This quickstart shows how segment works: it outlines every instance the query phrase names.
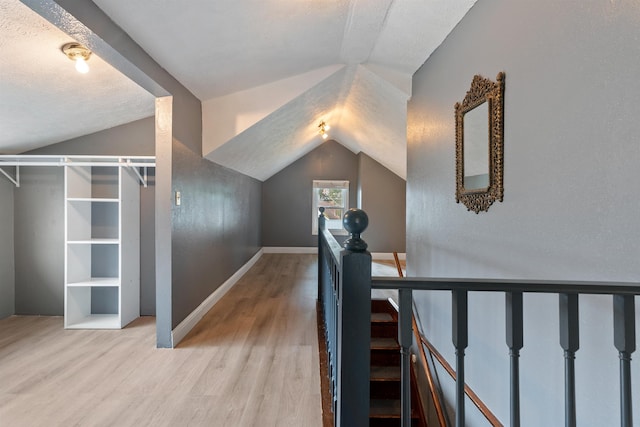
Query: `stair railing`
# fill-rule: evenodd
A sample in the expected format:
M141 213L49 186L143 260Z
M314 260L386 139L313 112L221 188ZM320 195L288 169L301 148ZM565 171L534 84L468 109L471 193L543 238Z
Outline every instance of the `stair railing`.
M456 356L456 396L455 425L461 427L465 424L464 389L464 354L468 341L467 301L469 292L497 292L505 294L506 316L506 340L510 356L510 425L516 427L520 425L519 360L519 352L523 345L523 293L540 293L557 294L559 298L560 326L560 342L564 351L565 365L565 425L573 427L576 423L575 376L575 354L579 346L578 313L579 294L613 295L614 345L619 352L620 366L620 418L622 427L631 427L633 423L633 411L631 395L631 355L636 348L634 296L640 295L640 285L633 283L613 283L566 281L540 281L437 278L405 278L373 277L372 289L405 289L451 291L452 295L452 312L453 340ZM411 310L411 306L403 306L401 301L400 310Z
M364 427L369 425L370 335L371 303L371 254L366 251L367 245L360 237L360 233L368 226L368 219L364 211L352 210L346 213L343 223L352 236L344 242L344 250L326 228L324 210L321 206L318 225L318 296L325 325L331 391L333 402L334 424L340 427Z
M560 343L564 351L565 365L565 426L572 427L576 425L575 372L575 354L579 347L579 294L613 295L613 311L614 345L619 352L620 376L620 418L622 427L631 427L633 423L633 404L631 396L631 356L636 348L635 317L635 296L640 295L640 283L610 282L506 280L444 278L407 278L371 277L371 255L366 251L367 245L359 236L369 224L365 212L358 210L349 210L343 220L344 227L352 234L342 249L326 229L321 207L318 238L319 282L318 295L327 327L327 337L334 403L335 425L342 427L368 426L369 404L369 386L371 289L397 289L399 293L399 335L401 348L407 346L405 338L412 335L406 332L406 323L411 327L412 290L432 290L452 292L452 338L455 349L457 378L456 382L455 425L461 427L465 426L465 383L464 356L468 341L468 292L496 292L505 294L506 320L506 340L510 357L510 426L520 427L519 354L523 344L523 293L538 293L557 294L559 299L560 325ZM410 426L410 405L408 397L403 390L402 415L402 426ZM409 376L404 373L407 354L403 354L403 383L409 383Z
M430 394L439 424L442 427L448 427L447 416L445 412L439 392L439 385L436 384L430 365L428 362L426 353L424 349L424 344L423 337L418 326L415 314L412 314L412 325L415 343L418 344L420 359L427 381ZM393 252L394 261L398 273L398 277L402 278L404 275L402 267L397 252ZM432 356L433 354L431 348L427 346ZM469 389L467 389L467 395L469 395ZM453 377L455 381L455 372Z
M412 323L415 342L418 346L422 366L425 373L431 398L434 406L439 425L442 427L447 427L450 423L448 416L445 412L440 395L440 386L435 381L425 350L426 347L433 362L434 357L455 382L456 380L456 373L446 360L426 338L420 330L414 313L412 317ZM491 426L496 427L503 427L503 425L495 415L469 386L465 383L465 394L484 416ZM394 261L398 274L400 278L404 277L403 270L397 252L393 252Z

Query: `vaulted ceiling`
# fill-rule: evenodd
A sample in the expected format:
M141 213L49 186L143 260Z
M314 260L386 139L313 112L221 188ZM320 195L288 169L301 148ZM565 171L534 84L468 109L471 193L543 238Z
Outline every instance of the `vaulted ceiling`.
M321 119L331 125L330 137L356 153L363 151L402 177L406 177L406 103L411 95L411 76L438 46L476 0L175 0L93 0L103 11L164 68L203 102L203 157L259 179L264 180L322 143L317 127ZM18 8L18 0L0 0L0 67L2 98L0 102L0 151L15 152L69 138L92 114L99 123L91 125L98 130L153 114L149 109L149 95L140 94L141 89L114 71L107 77L98 57L90 62L100 76L86 75L92 82L71 81L72 89L63 85L71 79L62 75L72 69L58 49L67 39L39 17L27 18L28 10ZM23 107L44 124L20 124L20 115L11 107L16 99L23 98L25 89L34 93ZM49 116L48 112L74 107L73 97L87 96L99 104L68 114L67 119ZM25 65L34 57L14 48L26 39L35 44L41 53L36 70L24 72ZM6 55L11 48L25 55L15 64ZM54 138L51 128L67 129ZM130 109L130 120L118 118ZM116 114L94 114L114 109ZM39 78L36 73L45 71L46 79ZM85 82L88 92L77 90ZM39 133L49 136L38 143Z

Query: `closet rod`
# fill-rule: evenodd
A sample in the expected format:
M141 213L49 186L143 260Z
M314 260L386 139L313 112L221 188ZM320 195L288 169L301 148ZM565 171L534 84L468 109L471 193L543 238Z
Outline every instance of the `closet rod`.
M0 155L0 172L17 187L20 187L19 170L20 167L29 166L69 166L73 167L90 166L115 167L126 167L131 168L137 176L144 187L147 187L147 168L155 168L155 156L96 156L74 155L63 156L59 155ZM15 178L11 177L2 167L16 167L16 174ZM138 168L144 168L144 176L141 175Z

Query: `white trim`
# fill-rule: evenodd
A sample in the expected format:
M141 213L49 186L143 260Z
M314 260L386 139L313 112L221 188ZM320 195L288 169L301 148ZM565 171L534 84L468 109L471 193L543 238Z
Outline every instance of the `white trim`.
M172 346L175 347L196 325L209 310L216 304L261 257L264 251L261 248L255 255L210 295L174 329L172 331Z
M371 253L372 257L372 259L377 260L394 260L393 253ZM398 257L401 261L402 260L406 261L406 253L398 253Z
M196 325L202 318L239 280L260 258L264 254L272 253L289 254L317 254L317 247L263 247L246 263L219 287L213 292L172 331L172 347L175 347ZM372 253L372 258L382 260L393 260L393 253ZM398 253L399 259L406 260L406 254L404 253Z
M291 254L317 254L317 247L262 247L263 253L270 253Z

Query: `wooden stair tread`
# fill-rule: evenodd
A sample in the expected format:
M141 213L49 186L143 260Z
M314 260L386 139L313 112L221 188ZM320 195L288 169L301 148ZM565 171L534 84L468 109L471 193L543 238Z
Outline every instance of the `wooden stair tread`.
M401 377L401 370L400 366L370 366L371 376L371 380L380 381L400 381Z
M391 314L387 313L383 313L381 312L379 313L372 313L371 316L371 321L374 322L382 322L397 323L393 318Z
M395 338L377 337L371 337L371 350L399 350L400 346Z
M401 400L397 399L372 399L370 403L370 418L401 418ZM412 408L411 417L416 418L415 412Z
M370 426L376 427L400 426L402 407L400 398L401 390L400 347L398 341L398 314L394 307L386 300L372 300L371 331L370 392ZM416 389L412 378L412 404L410 425L425 427L425 422L420 418L421 411L417 406L415 398Z

